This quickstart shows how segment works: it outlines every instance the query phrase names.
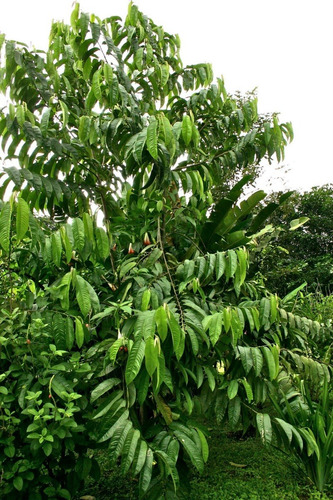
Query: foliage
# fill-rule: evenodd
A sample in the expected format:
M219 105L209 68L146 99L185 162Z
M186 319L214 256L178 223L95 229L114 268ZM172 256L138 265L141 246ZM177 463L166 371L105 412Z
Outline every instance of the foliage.
M333 186L328 184L320 187L314 187L308 192L303 193L296 192L276 211L269 218L269 222L278 227L285 229L293 219L307 217L308 221L300 228L293 232L284 230L276 232L270 245L266 245L262 252L256 255L254 270L259 271L266 277L268 287L283 296L306 281L310 292L322 291L325 295L331 293L333 263L332 259L333 245L332 235L333 231L332 219L333 203ZM280 194L277 193L271 196L273 203Z
M320 492L323 492L325 486L333 476L333 418L332 387L328 385L327 377L324 375L324 383L322 384L318 401L314 400L311 396L307 383L301 383L301 394L292 390L283 395L283 399L280 403L275 399L273 399L275 408L280 418L275 418L275 423L279 428L277 434L280 442L285 448L290 449L305 468L308 475L312 480ZM298 444L291 446L293 440Z
M189 478L190 491L186 491L187 496L197 500L205 499L216 500L232 500L239 498L257 500L275 500L318 499L327 500L333 496L328 493L321 495L314 486L310 486L305 476L301 474L292 456L287 456L283 453L273 448L263 446L258 437L239 437L240 432L232 433L226 429L221 429L213 420L204 422L209 429L208 441L210 452L209 458L204 473L200 475L194 471ZM107 454L102 451L98 461L103 464L102 478L96 483L89 485L81 494L90 495L99 500L109 500L111 490L115 500L135 498L135 481L121 476L118 470L110 466Z
M190 464L201 473L209 455L205 429L193 419L193 409L213 409L219 421L228 420L232 428L242 425L245 430L256 423L265 442L271 442L268 414L261 412L278 385L285 352L300 348L307 355L308 340L320 335L318 322L287 310L278 297L247 277L249 262L247 244L254 239L278 204L271 204L255 213L266 193L258 192L240 202L243 186L250 180L246 175L215 205L210 190L221 169L241 169L265 157L282 156L284 145L292 134L290 125L279 125L276 117L258 120L255 100L244 100L241 106L226 93L222 80L213 83L210 65L181 66L178 37L167 34L130 4L124 25L117 16L102 20L80 12L76 4L69 26L58 22L52 26L48 53L36 52L2 38L7 55L1 71L1 89L11 100L1 114L0 129L5 160L20 164L4 168L0 220L1 268L1 377L6 383L0 391L2 493L9 498L73 498L87 476L99 477L96 450L107 448L111 464L118 464L124 475L138 476L138 495L143 498L174 498ZM11 198L5 202L5 192L11 181L15 184ZM98 223L98 212L93 214L94 205L104 215L103 224Z

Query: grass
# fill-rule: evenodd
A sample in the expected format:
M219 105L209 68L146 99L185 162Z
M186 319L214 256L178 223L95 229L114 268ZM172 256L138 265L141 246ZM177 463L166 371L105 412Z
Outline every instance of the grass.
M321 496L297 467L293 459L272 448L264 447L259 439L255 437L244 439L237 433L232 434L215 428L210 431L209 443L210 447L210 455L204 473L200 475L193 472L190 479L191 491L188 497L192 500L323 500L333 499L333 493L328 492ZM109 469L107 456L104 452L100 457L100 464L103 469L103 473L99 482L87 488L83 494L93 496L98 500L134 500L138 498L136 493L137 481L120 476L117 468Z

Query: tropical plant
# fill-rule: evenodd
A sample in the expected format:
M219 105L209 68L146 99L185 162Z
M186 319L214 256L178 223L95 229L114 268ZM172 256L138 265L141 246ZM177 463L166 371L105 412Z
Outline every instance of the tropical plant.
M183 67L179 55L179 38L168 34L130 4L124 25L117 16L102 20L74 9L70 25L53 23L48 52L34 51L1 37L7 55L1 71L1 90L9 96L10 103L2 111L0 121L4 161L2 200L11 181L14 186L10 201L3 201L0 218L1 270L1 382L0 395L2 494L9 498L72 498L88 475L98 478L99 470L94 451L107 448L111 462L119 465L124 474L139 475L138 494L149 499L174 497L190 463L201 472L208 457L206 430L193 419L193 407L205 409L210 402L220 421L227 418L233 427L249 425L278 382L283 349L305 346L307 334L317 336L319 323L285 310L280 300L255 281L246 279L249 262L247 246L277 205L271 204L254 214L265 194L261 191L240 202L243 187L250 180L246 175L215 205L210 190L221 169L242 169L266 156L280 158L292 133L290 125L279 125L276 116L265 120L258 117L255 100L243 100L241 107L226 93L222 80L212 83L212 71L208 64Z
M317 382L320 386L320 394L318 400L314 400L307 383L302 380L300 384L300 392L292 390L282 395L282 400L272 399L278 415L274 420L279 445L292 452L320 492L323 492L324 488L332 478L333 472L333 416L332 391L328 382L328 378L325 374L323 379Z

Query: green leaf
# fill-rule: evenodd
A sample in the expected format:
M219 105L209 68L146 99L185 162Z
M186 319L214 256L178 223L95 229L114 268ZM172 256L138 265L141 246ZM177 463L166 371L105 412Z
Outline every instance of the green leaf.
M75 3L74 8L71 14L70 18L70 22L73 29L74 30L76 30L76 25L78 20L79 10L79 3Z
M258 430L263 443L268 444L270 444L272 440L272 429L270 416L267 414L257 413L256 416L256 421Z
M117 420L112 426L98 441L98 443L101 443L106 441L112 438L113 435L119 427L124 425L126 420L127 420L129 415L129 411L125 410L120 416Z
M205 436L202 431L198 428L196 428L196 430L199 436L201 442L202 454L204 462L206 463L208 459L209 455L209 449L207 441Z
M66 319L66 323L65 328L66 328L65 339L66 346L69 351L72 349L74 342L74 327L73 322L71 318L67 317Z
M181 336L182 334L181 329L175 317L172 312L169 311L169 320L168 320L170 331L172 336L174 352L177 353L180 345Z
M64 102L60 100L59 101L62 113L63 128L67 128L66 127L68 123L68 117L69 115L68 108L65 102Z
M253 364L254 371L256 376L259 376L261 372L261 370L263 366L263 358L260 348L255 347L251 347L251 353Z
M89 117L87 116L81 116L79 121L78 136L80 141L84 143L85 143L89 140L90 132L90 128L91 122Z
M140 473L145 463L147 454L148 447L145 441L141 440L141 441L136 451L136 455L134 459L133 467L132 468L133 472L133 476L135 476Z
M78 251L82 251L84 247L85 243L85 238L84 225L83 221L79 218L74 218L72 222L72 228L75 246Z
M155 320L157 327L157 331L162 341L162 342L166 339L168 330L168 325L166 312L163 306L160 306L155 312Z
M158 346L155 342L153 337L148 337L146 341L145 350L145 366L147 371L151 378L158 365L158 354L159 350Z
M152 474L153 458L154 458L153 453L151 449L148 449L146 453L146 459L140 475L139 484L139 490L144 494L147 490L151 481Z
M217 342L218 341L222 331L222 323L223 317L222 313L214 313L212 317L209 326L209 335L212 345L214 346Z
M227 394L228 394L228 398L231 400L237 396L238 390L239 385L237 380L231 380L229 384Z
M80 319L79 318L75 318L75 333L76 343L79 349L81 348L84 342L84 336L83 325Z
M42 447L44 452L46 456L50 456L52 452L52 444L47 442L45 442Z
M57 267L60 267L62 250L61 236L59 230L51 235L51 249L52 259L54 263Z
M268 368L269 378L271 381L275 379L277 375L276 371L276 365L275 360L273 354L269 348L265 346L261 348L263 354Z
M141 307L141 311L146 311L148 308L151 296L151 291L148 289L146 289L143 294L142 296Z
M250 348L248 347L239 346L238 349L244 370L247 376L253 365L253 361Z
M250 403L253 401L253 393L251 385L248 382L245 378L242 378L241 381L244 387L249 404Z
M235 251L233 250L228 250L227 254L227 258L226 275L227 279L230 279L228 278L233 277L236 271L238 262L237 261L237 255Z
M181 129L182 137L184 141L186 146L188 146L191 140L192 136L192 123L191 119L188 115L184 115L183 119L182 120L182 125Z
M183 432L179 430L175 430L174 433L180 443L184 448L190 459L192 463L197 469L202 474L204 467L204 463L201 449L192 440L188 435Z
M102 98L102 94L100 84L100 71L98 70L93 74L92 81L92 89L95 96L98 101L100 101Z
M47 108L44 112L41 118L40 126L40 130L41 130L43 136L46 136L48 132L49 121L50 117L50 112L51 112L50 108Z
M157 143L158 137L158 122L154 119L155 120L151 121L148 127L147 132L147 141L146 139L147 148L152 157L156 160L158 159L158 141Z
M275 418L275 420L280 426L283 430L290 444L292 440L293 432L292 433L293 426L290 424L279 418Z
M300 217L300 218L292 220L290 223L290 230L293 231L297 229L303 225L310 220L309 217Z
M110 254L110 245L108 237L104 229L99 227L96 227L95 232L97 248L99 254L102 259L105 260Z
M121 381L121 380L117 378L112 378L101 382L93 391L92 390L90 402L92 403L95 401L115 386L122 382Z
M122 474L126 474L132 464L135 454L136 449L140 439L140 431L138 430L131 429L127 435L122 452L123 458L121 465L121 470Z
M23 198L19 197L18 200L17 206L16 223L16 229L17 241L20 241L25 235L29 227L29 215L30 211L28 205Z
M214 391L216 384L215 375L215 371L209 366L204 366L204 370L206 374L208 381L209 386L212 392L213 391Z
M226 265L226 261L225 254L222 252L217 252L216 255L215 268L216 278L217 282L223 275L225 270Z
M81 311L84 317L88 315L88 314L91 310L91 302L89 290L86 280L79 275L76 275L75 286L76 294L76 298L79 305Z
M241 404L241 400L239 396L236 396L236 397L229 401L228 410L228 416L229 422L232 428L236 428L240 418Z
M11 205L8 201L7 203L5 203L2 209L0 216L0 243L3 249L7 252L9 252L10 240L10 234L11 222L12 210Z
M23 478L20 476L16 476L13 481L13 484L16 489L16 490L21 491L23 487Z
M266 298L262 298L260 302L260 306L259 315L260 325L266 330L268 330L270 326L270 322L271 306L270 300Z
M157 409L159 410L163 417L167 425L170 425L173 420L172 416L172 412L171 408L167 405L163 398L158 394L154 394L154 398L156 402Z
M128 386L136 377L140 370L145 353L145 342L141 339L135 341L130 351L127 362L126 366L125 375L125 379Z

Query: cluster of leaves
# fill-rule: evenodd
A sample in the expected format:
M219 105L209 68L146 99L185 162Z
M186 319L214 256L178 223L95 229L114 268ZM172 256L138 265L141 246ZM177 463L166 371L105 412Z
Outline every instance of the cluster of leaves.
M273 238L257 256L253 264L253 271L260 271L266 278L268 287L283 296L306 281L308 291L312 293L319 291L328 296L332 291L333 264L332 260L333 244L332 238L333 230L331 213L333 209L333 185L325 185L320 187L316 187L305 193L294 192L290 198L269 218L269 222L281 230L276 231ZM304 225L294 233L285 230L292 220L299 218L306 218ZM280 194L275 192L271 197L272 202L276 201Z
M258 208L266 193L259 192L240 202L243 186L250 180L246 175L215 205L210 189L222 171L232 168L240 170L266 156L280 158L291 131L290 125L279 125L276 117L259 119L254 100L235 101L227 94L220 79L215 85L209 64L183 67L178 53L179 39L164 32L130 3L125 23L113 16L103 21L74 9L70 27L60 22L52 25L49 50L44 54L2 39L6 52L5 66L1 68L1 90L9 93L10 103L0 116L0 129L5 162L19 162L3 169L2 199L11 180L15 189L9 201L2 201L0 217L1 315L0 360L1 380L6 382L0 389L1 492L8 498L72 498L89 474L96 479L100 471L93 453L101 447L108 450L111 463L119 464L123 473L138 477L138 495L143 498L175 498L190 463L201 473L208 458L207 431L192 418L194 409L213 409L220 422L228 419L232 427L257 425L265 442L271 442L271 423L263 407L280 384L280 370L287 367L291 373L302 366L313 379L309 341L320 335L318 322L289 311L281 300L247 276L249 264L248 245L259 234L266 219L279 205L274 203ZM103 213L103 228L92 211L93 203ZM304 358L295 358L294 348L304 351Z

